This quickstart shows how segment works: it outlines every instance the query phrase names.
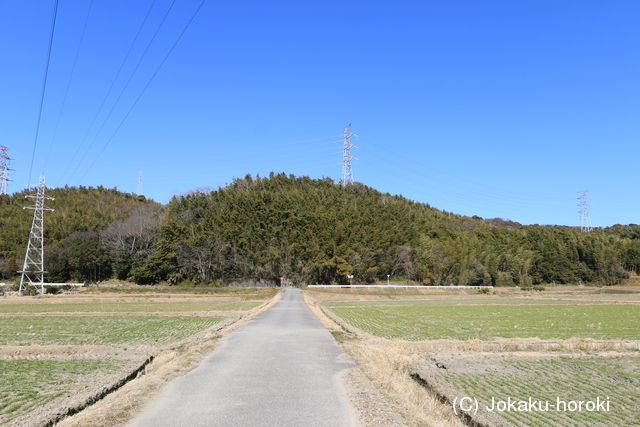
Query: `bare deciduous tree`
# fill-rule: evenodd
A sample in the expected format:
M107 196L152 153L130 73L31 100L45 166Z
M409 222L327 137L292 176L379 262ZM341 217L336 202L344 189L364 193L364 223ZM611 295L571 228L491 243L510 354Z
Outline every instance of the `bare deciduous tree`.
M413 262L412 257L412 248L409 246L397 246L396 251L393 268L391 274L392 276L398 274L402 275L406 277L413 277L415 271Z
M101 242L108 250L114 254L120 255L124 254L131 255L150 249L155 234L159 228L160 222L158 215L158 208L151 206L145 206L137 209L130 217L123 221L114 222L106 229L100 233Z

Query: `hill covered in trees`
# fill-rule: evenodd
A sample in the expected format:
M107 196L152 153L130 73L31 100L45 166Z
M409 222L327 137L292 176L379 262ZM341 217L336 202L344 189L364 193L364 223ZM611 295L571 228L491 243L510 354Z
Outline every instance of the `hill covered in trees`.
M139 217L154 219L157 225L161 206L140 196L103 188L70 187L47 190L47 195L56 200L46 202L46 206L56 210L45 214L45 236L47 281L83 280L101 280L111 278L116 257L109 253L109 231L123 223L129 223ZM5 278L10 278L21 268L32 219L33 211L23 208L33 204L33 199L26 199L27 192L20 192L12 195L0 195L0 274ZM153 241L153 233L144 238Z
M568 227L522 226L509 221L485 220L454 215L358 184L343 188L329 179L320 180L273 174L268 178L245 177L224 188L206 194L197 192L170 201L153 251L145 263L134 270L133 278L140 283L153 283L164 280L177 281L184 279L207 282L217 279L228 280L239 277L270 278L284 277L299 283L345 283L347 274L353 274L358 282L370 282L391 276L407 278L430 284L477 285L524 285L552 282L561 283L594 282L613 285L627 276L626 270L635 269L640 265L640 244L637 227L595 231L587 234Z
M77 188L52 190L58 210L47 216L47 268L50 281L75 280L101 280L111 277L133 280L142 284L189 280L199 283L222 283L240 279L277 279L283 277L296 283L345 283L347 274L354 274L356 282L371 282L391 276L430 284L477 285L529 285L543 282L617 284L640 266L640 226L617 226L584 234L570 227L524 226L510 221L453 215L401 197L382 193L360 184L342 187L328 179L316 180L272 173L269 178L246 177L216 191L197 192L174 198L164 207L130 194L120 193L114 190ZM30 211L22 212L23 194L0 198L0 260L5 266L5 276L10 274L9 264L21 259L30 223Z

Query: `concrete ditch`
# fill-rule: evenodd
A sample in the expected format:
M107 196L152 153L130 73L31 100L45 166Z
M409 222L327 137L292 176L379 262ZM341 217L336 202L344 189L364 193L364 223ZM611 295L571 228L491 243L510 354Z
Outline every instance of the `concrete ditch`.
M146 369L147 365L155 359L155 356L149 356L143 363L127 375L108 387L103 388L102 390L90 397L80 404L66 408L51 417L44 425L46 427L50 427L55 425L64 419L78 413L84 409L100 400L119 389L126 384L139 376Z

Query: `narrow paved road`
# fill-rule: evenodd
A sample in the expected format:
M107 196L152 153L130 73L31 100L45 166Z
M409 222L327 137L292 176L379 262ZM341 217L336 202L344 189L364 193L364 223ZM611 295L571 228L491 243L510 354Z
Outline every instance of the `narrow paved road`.
M339 384L338 374L354 365L336 360L343 352L327 331L304 303L301 290L284 288L281 301L229 335L223 344L204 360L200 366L188 374L169 383L155 400L149 403L140 415L131 422L131 426L347 426L352 422L349 404Z

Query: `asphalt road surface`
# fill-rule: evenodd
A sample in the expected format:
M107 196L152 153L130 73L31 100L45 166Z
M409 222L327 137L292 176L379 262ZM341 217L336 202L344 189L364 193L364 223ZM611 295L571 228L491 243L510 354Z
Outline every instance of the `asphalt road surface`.
M304 303L301 290L284 288L281 301L243 326L229 334L221 345L193 371L168 383L157 398L150 402L129 425L137 426L347 426L352 424L350 406L337 378L341 371L353 367L351 363L336 360L343 352L320 322Z

